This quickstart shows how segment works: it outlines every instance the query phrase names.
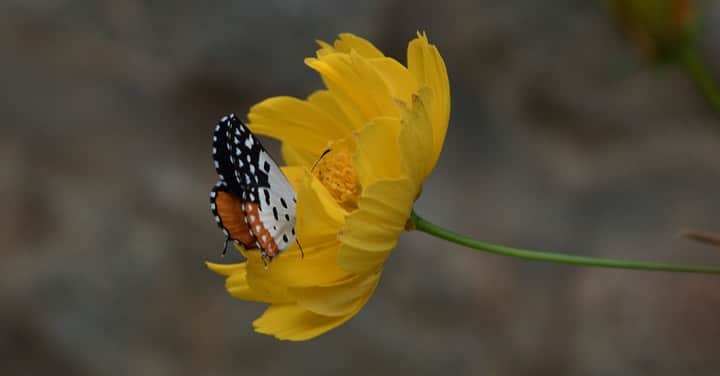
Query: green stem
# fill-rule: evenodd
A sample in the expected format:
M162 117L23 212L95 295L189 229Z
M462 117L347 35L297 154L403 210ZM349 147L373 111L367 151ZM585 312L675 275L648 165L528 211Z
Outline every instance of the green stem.
M696 265L671 264L650 262L631 261L615 259L609 259L569 255L551 252L546 252L513 248L484 242L472 239L445 229L431 223L420 217L413 211L410 219L415 229L445 240L481 251L528 260L595 267L678 272L720 274L720 267L716 267Z
M681 60L687 72L709 104L715 111L720 112L720 90L716 84L709 70L704 64L698 53L695 43L689 43L683 50L681 54Z

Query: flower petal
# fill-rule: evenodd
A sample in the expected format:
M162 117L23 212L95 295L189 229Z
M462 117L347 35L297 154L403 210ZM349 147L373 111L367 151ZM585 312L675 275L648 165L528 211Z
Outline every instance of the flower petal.
M446 66L436 47L430 44L426 35L418 33L418 37L409 43L407 53L408 69L415 77L419 86L429 86L432 91L432 102L428 107L432 109L431 117L434 136L434 144L430 168L434 167L442 149L448 125L450 113L450 89Z
M310 102L291 97L274 97L265 100L252 107L248 115L249 125L253 132L273 137L290 145L298 151L303 151L318 157L325 149L329 141L350 135L350 129L342 123L338 123L335 118Z
M302 288L294 288L290 289L291 295L297 299L298 304L312 312L326 316L342 316L347 315L360 309L367 299L368 296L372 294L379 281L381 270L366 274L357 275L347 280L324 286L317 286Z
M314 58L305 59L305 63L320 74L324 82L350 121L355 129L362 127L369 120L378 116L399 116L396 104L393 99L390 91L382 78L366 59L362 58L359 54L353 52L349 54L334 53Z
M228 292L234 297L245 300L270 303L285 303L292 302L293 298L288 294L286 288L277 288L273 285L268 288L255 289L248 284L247 277L247 262L226 265L207 262L207 266L216 273L228 276L225 286Z
M395 247L409 217L418 187L408 178L398 178L400 179L379 181L365 188L358 202L358 209L348 215L340 240L342 244L338 254L338 262L342 268L351 272L364 272L376 267L385 260L391 250Z
M321 182L317 180L314 176L307 174L303 179L302 183L297 191L298 200L297 205L297 218L296 229L298 238L303 247L313 244L323 244L337 240L337 234L344 225L347 212L341 207L337 203Z
M353 130L352 122L343 111L343 110L335 97L327 90L317 90L310 95L307 99L310 103L320 108L334 119L337 124L343 124L343 126Z
M356 140L356 150L353 161L354 167L361 185L366 187L379 180L397 178L400 174L400 149L398 141L400 130L400 119L385 117L372 119L370 123L357 133Z
M296 193L297 193L302 185L302 182L307 172L305 168L297 166L282 166L281 170L288 180Z
M391 58L379 58L367 60L383 79L390 91L392 97L405 103L410 103L411 95L418 89L418 83L414 75L405 67L396 60Z
M372 43L365 39L350 33L340 33L339 38L334 43L336 50L340 52L349 53L354 50L357 53L364 58L373 58L384 57L383 53L375 47Z
M322 56L331 53L348 53L354 51L364 58L373 58L384 57L383 53L379 50L370 42L365 39L350 33L341 33L333 46L323 41L317 41L321 48L317 51L316 56Z
M369 252L363 249L346 245L341 248L343 252L339 254L338 261L342 268L351 272L360 273L366 272L372 270L385 262L391 253L391 250L382 252L378 251L373 252Z
M339 245L336 241L335 244L303 244L304 257L299 251L297 245L291 246L270 262L266 267L259 252L248 252L247 281L250 287L256 290L268 290L291 287L301 287L314 286L346 279L350 275L337 265L337 250Z
M257 332L264 334L272 335L278 339L296 341L304 341L318 336L348 321L356 312L345 316L333 317L319 315L309 311L303 307L296 304L274 304L269 307L260 317L253 322L253 326Z
M225 276L230 276L234 273L239 272L244 272L245 268L245 263L223 264L219 264L210 262L206 262L206 266L212 271L220 275Z
M402 117L402 122L399 139L401 155L401 166L403 171L414 181L415 185L419 188L424 180L431 171L433 166L434 160L432 160L433 147L433 131L429 114L426 107L426 103L428 103L432 94L429 88L424 87L419 90L418 94L413 96L412 108L407 108L401 105Z
M295 147L287 143L282 143L281 148L281 153L285 162L288 166L311 166L317 158L313 153L302 150Z
M292 301L292 299L284 290L280 293L273 294L274 290L264 291L254 290L249 285L247 281L247 274L245 269L240 273L236 273L226 279L226 289L232 296L239 299L269 303L288 303Z
M316 56L321 56L326 55L332 53L336 53L337 51L334 46L328 43L321 40L316 40L316 42L320 47L316 52Z

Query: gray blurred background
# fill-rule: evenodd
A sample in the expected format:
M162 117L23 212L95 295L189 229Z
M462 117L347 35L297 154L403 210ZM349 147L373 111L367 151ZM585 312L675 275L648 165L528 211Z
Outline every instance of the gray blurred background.
M471 251L418 233L404 234L371 301L351 322L308 343L288 343L251 332L251 322L265 306L233 299L225 292L222 278L205 269L204 260L218 261L223 238L210 216L207 195L216 178L210 160L210 129L219 117L226 112L246 113L250 105L273 95L305 96L322 85L318 78L301 60L315 52L314 38L332 41L337 33L349 31L371 39L380 49L404 62L406 43L422 28L445 56L452 87L452 118L442 156L416 207L419 213L434 222L489 242L584 255L647 260L720 264L720 249L690 243L677 235L685 226L720 231L720 114L713 112L680 68L650 66L622 36L602 2L581 0L371 1L341 4L327 1L135 1L4 0L0 7L0 375L265 375L269 374L562 375L716 375L720 367L720 277L594 269L525 262ZM709 61L719 61L720 39L717 18L705 11L704 52Z

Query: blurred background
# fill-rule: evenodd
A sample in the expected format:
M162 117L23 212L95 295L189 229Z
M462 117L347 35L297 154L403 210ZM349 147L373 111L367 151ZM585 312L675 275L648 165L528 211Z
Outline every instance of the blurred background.
M404 234L371 301L350 323L307 343L286 343L252 332L251 322L265 306L233 299L225 292L223 279L204 268L204 260L218 261L223 239L208 210L208 193L216 178L210 158L210 129L224 112L246 113L252 104L272 95L305 96L322 85L318 77L301 62L316 51L315 39L332 41L338 32L352 32L371 39L380 49L404 62L406 45L418 29L426 30L447 61L453 97L451 123L441 159L415 208L433 222L489 242L582 255L673 262L720 264L720 249L693 243L677 236L685 227L720 231L720 118L681 65L666 59L664 45L607 2L579 0L483 0L479 1L375 0L343 4L327 1L79 1L7 0L0 3L0 349L1 375L210 375L323 374L584 375L716 375L720 366L720 278L709 276L594 269L525 262L472 251L417 233ZM712 73L720 77L720 7L705 1L695 12L704 28L697 38L700 54ZM692 1L671 1L674 28L682 23Z

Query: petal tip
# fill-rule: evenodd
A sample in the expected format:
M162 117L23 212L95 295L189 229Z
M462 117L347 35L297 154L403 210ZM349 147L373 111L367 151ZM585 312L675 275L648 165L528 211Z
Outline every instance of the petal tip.
M245 263L227 264L221 264L205 261L206 267L212 271L220 275L225 276L230 276L239 269L244 268Z

